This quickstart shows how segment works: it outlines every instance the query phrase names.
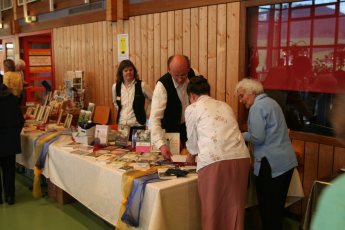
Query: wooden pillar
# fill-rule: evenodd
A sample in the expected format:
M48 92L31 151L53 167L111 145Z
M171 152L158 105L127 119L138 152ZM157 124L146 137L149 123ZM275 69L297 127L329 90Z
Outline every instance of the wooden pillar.
M15 34L20 33L20 29L18 17L18 12L19 8L18 3L17 1L13 1L13 18L11 24L10 22L11 26L11 34Z
M129 5L128 0L107 0L106 11L106 20L109 21L125 20L129 18Z

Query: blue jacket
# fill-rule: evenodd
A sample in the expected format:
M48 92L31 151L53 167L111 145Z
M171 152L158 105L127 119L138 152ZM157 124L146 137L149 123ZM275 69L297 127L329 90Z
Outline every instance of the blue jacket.
M261 94L256 97L252 106L250 107L248 119L248 132L244 133L244 139L252 143L254 154L254 174L258 176L262 157L266 157L271 166L272 174L272 178L276 177L297 166L298 165L296 157L288 134L288 130L283 113L277 102L270 98L265 94Z

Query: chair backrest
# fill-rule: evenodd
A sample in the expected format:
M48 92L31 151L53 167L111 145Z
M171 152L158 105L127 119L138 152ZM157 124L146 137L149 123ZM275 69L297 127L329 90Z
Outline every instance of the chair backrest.
M95 106L94 116L93 118L93 122L97 124L106 125L108 123L110 115L110 112L111 110L109 106Z

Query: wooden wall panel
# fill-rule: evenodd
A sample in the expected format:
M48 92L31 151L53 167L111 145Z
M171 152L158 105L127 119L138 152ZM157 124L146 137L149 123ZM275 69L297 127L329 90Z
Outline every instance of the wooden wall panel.
M326 177L330 175L332 175L333 169L333 154L334 150L333 146L325 145L321 145L320 143L319 150L318 169L318 178L321 178Z
M290 133L290 137L292 137L292 144L295 152L298 157L299 164L298 169L304 189L305 198L301 207L299 202L288 209L290 211L302 216L304 213L305 207L313 182L318 179L335 175L339 173L339 168L345 167L345 148L337 142L335 138L328 137L327 140L323 140L324 138L322 136L313 134L306 134L304 135L300 132L294 132L294 131Z
M146 82L148 82L148 34L147 19L147 15L143 15L142 17L141 15L141 42L142 46L141 53L141 57L140 57L142 64L142 68L140 73L141 75L141 79Z
M134 24L135 29L133 30L135 30L134 34L129 35L132 36L134 36L135 40L135 44L134 57L135 57L133 61L139 72L141 73L141 44L141 27L140 29L141 23L141 18L140 16L136 16L134 21L135 25Z
M167 72L167 63L166 65L168 58L168 15L166 12L160 14L160 19L161 23L160 30L161 37L160 38L160 53L161 51L160 58L160 62L159 64L161 68L160 67L160 72L161 74ZM158 77L154 78L157 79L158 79Z
M318 178L317 175L318 171L316 162L318 162L318 143L306 142L305 145L305 153L304 172L304 176L303 185L304 193L307 197L309 193L309 192L312 187L314 180ZM303 205L305 208L308 199L304 199Z
M226 31L227 27L226 26L227 20L223 20L226 19L226 4L221 4L223 5L218 5L217 10L217 41L216 39L217 47L217 54L216 58L217 68L216 75L217 73L216 80L216 98L219 100L225 101L226 79Z
M176 53L181 53L190 57L193 68L208 78L211 86L212 96L220 100L230 102L229 92L233 92L234 85L238 80L238 60L239 39L234 33L238 33L239 23L239 2L215 5L196 8L179 10L131 17L127 20L115 22L104 21L72 26L57 28L53 30L55 52L54 52L56 84L61 86L66 70L84 70L86 86L85 101L95 103L99 105L107 105L112 106L112 97L111 88L116 79L116 73L118 65L117 54L117 33L129 33L129 56L137 68L141 79L148 83L153 89L157 80L167 71L167 58Z
M227 65L226 74L226 102L230 104L235 112L238 117L238 100L234 92L235 86L239 80L239 53L240 31L240 24L238 23L238 19L240 15L240 2L237 3L227 4L227 48L226 67Z
M340 168L344 168L345 166L345 148L340 148L336 147L334 153L334 158L333 165L334 163L333 170L333 174L337 174L338 173Z
M191 52L190 56L191 60L191 63L192 67L197 69L198 71L199 69L199 25L199 10L198 8L194 8L192 9L191 10Z
M200 74L206 76L208 75L207 68L208 64L207 60L208 56L207 43L208 43L207 22L208 14L207 7L201 7L199 10L199 68L198 70Z
M173 52L178 53L183 53L182 42L183 42L182 38L183 36L183 32L182 15L182 10L176 10L174 14L174 29L175 35L174 33L175 51Z
M191 11L190 9L186 9L182 11L182 27L183 31L182 44L183 48L181 52L189 57L190 57L191 43Z
M168 14L168 22L167 26L168 32L168 56L170 56L174 54L175 52L175 28L174 13L173 11L169 11Z
M153 53L154 47L154 18L153 14L149 14L151 15L148 15L148 52L147 56L148 60L148 84L150 85L154 85L154 51Z
M154 80L151 84L152 90L153 88L155 83L158 79L161 74L161 40L160 36L161 32L160 18L160 14L154 14L154 63Z

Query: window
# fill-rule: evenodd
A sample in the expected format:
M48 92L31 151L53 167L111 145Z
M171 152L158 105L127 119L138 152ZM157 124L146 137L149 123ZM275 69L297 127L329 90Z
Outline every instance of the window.
M329 120L329 116L334 98L338 91L345 91L345 2L341 0L311 0L252 7L247 8L248 65L247 75L262 82L268 95L275 99L281 106L290 129L329 135L333 134Z
M17 0L18 4L18 6L24 5L23 4L24 0ZM26 0L27 3L29 3L37 1L38 0Z
M4 10L11 9L13 7L12 0L0 0L0 10Z

